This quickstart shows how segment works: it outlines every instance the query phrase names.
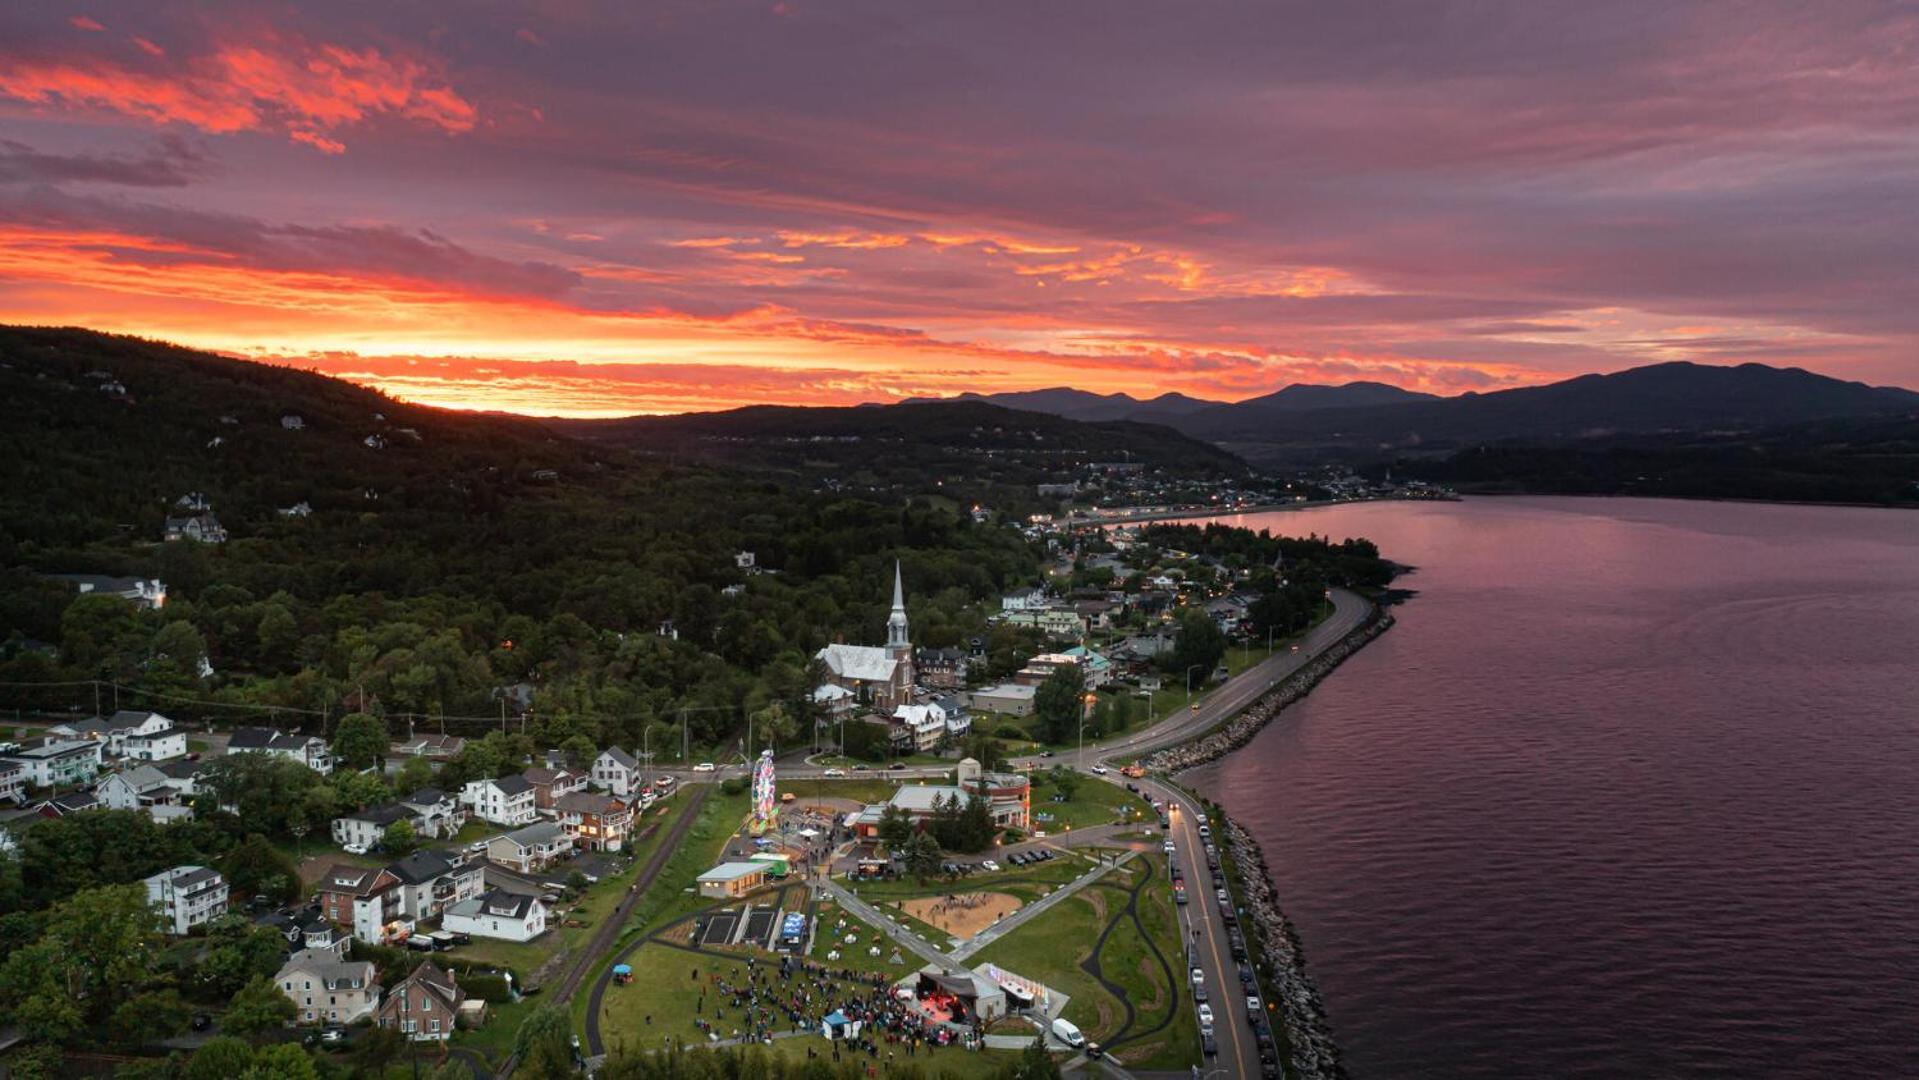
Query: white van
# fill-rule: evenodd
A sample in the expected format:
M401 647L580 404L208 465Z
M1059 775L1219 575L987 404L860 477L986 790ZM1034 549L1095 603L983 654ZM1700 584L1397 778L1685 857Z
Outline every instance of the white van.
M1077 1026L1063 1018L1052 1021L1052 1031L1055 1037L1070 1047L1077 1049L1085 1045L1085 1037Z

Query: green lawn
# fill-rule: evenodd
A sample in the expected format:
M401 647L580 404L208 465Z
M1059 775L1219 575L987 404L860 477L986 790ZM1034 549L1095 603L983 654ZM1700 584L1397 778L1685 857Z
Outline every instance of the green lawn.
M1053 835L1076 828L1121 823L1152 822L1155 816L1149 803L1120 786L1082 777L1075 783L1071 799L1063 803L1052 801L1060 792L1050 776L1043 772L1034 772L1031 797L1035 829Z
M821 903L817 909L818 929L809 958L819 963L866 972L881 972L892 978L903 977L920 966L921 962L917 955L903 949L898 950L903 962L897 964L890 963L895 948L884 941L884 932L842 909L829 898ZM842 936L848 931L837 928L837 923L843 919L848 923L848 929L860 934L858 945L848 947L840 944ZM868 948L875 943L882 944L882 953L877 957L869 955ZM828 960L828 954L837 948L841 955L838 959ZM941 937L928 938L937 944L943 942Z

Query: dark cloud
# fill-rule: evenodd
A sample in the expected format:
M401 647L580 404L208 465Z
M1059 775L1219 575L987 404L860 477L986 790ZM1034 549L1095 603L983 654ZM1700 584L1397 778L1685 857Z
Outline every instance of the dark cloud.
M178 136L164 135L145 153L140 155L110 154L59 154L43 152L19 141L0 139L0 183L35 183L88 182L140 187L182 187L208 174L211 163L204 150Z

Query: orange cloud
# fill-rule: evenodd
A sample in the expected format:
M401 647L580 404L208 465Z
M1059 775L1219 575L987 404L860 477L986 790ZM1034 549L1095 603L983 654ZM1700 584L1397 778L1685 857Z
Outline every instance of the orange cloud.
M217 134L245 131L282 131L290 138L334 154L345 148L331 133L378 115L397 115L455 134L473 130L478 110L448 86L423 61L370 48L356 50L336 45L275 38L261 43L225 44L167 74L137 71L105 58L21 62L0 70L0 94L36 104L113 112L158 124L183 123Z
M96 20L90 17L82 15L71 17L68 21L74 27L81 30L91 32L100 32L104 30L104 26Z

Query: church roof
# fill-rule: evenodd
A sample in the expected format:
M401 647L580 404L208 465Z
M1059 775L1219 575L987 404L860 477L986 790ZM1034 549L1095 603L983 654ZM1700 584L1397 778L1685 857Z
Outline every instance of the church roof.
M888 682L893 680L898 661L882 647L853 645L834 643L823 647L818 655L835 677L874 682Z

